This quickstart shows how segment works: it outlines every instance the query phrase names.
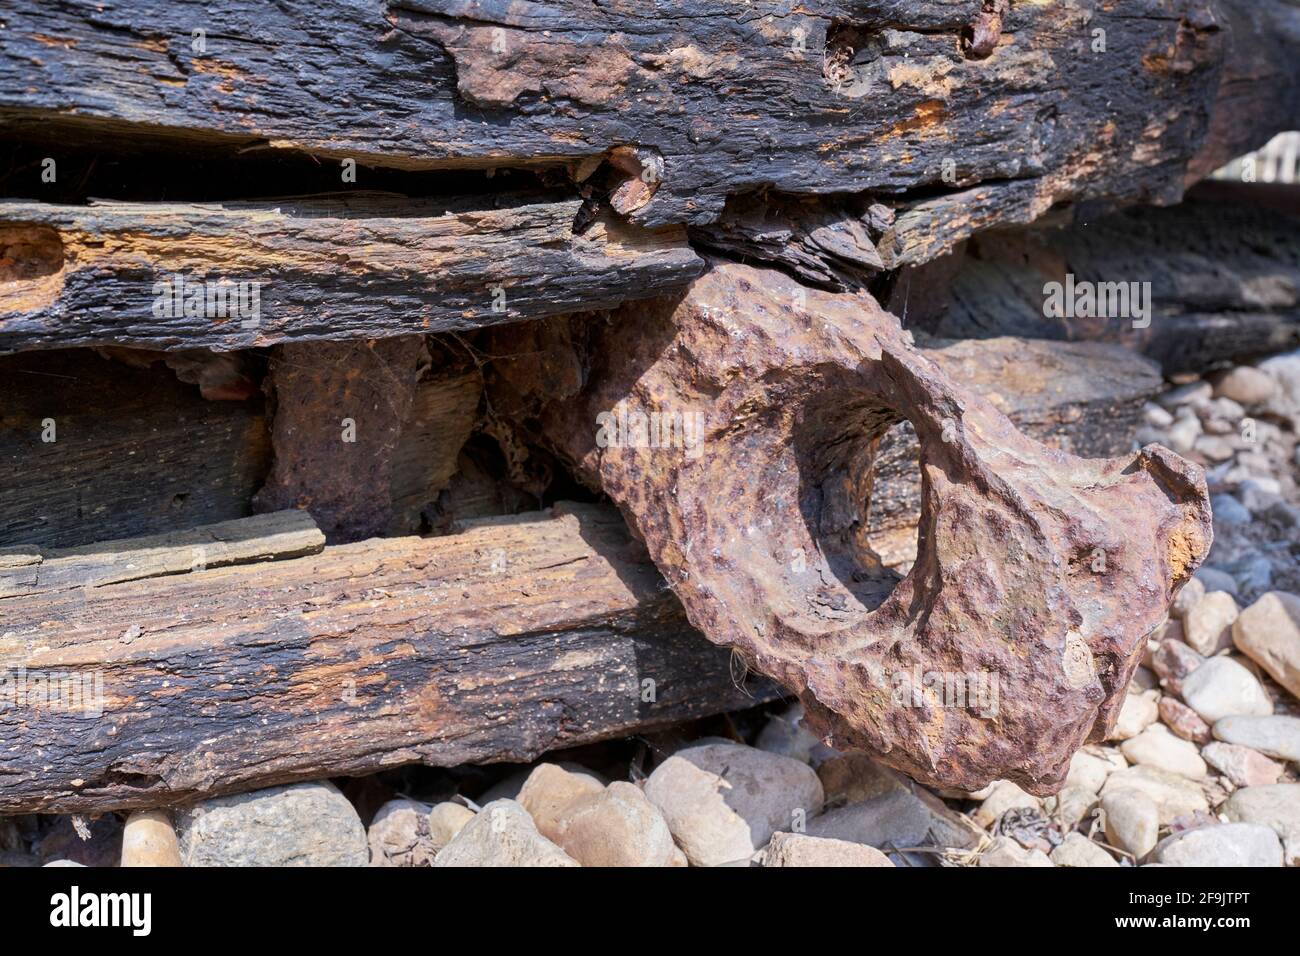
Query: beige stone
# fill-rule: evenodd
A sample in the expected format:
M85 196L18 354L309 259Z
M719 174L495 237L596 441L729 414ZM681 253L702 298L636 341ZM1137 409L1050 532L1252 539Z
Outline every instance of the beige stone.
M518 802L532 817L540 833L548 839L555 842L557 821L570 803L583 796L601 792L604 788L603 784L595 778L586 774L571 772L553 763L544 763L539 765L530 773L518 795Z
M870 846L841 840L814 837L806 835L781 832L774 834L763 856L763 867L893 867L894 863L882 852Z
M1233 640L1237 647L1260 666L1294 697L1300 698L1300 598L1293 594L1275 591L1265 594L1243 612L1233 624Z
M475 816L474 812L460 804L452 802L445 802L435 805L429 812L428 821L430 841L436 852L446 846Z
M1136 736L1158 719L1158 708L1159 692L1153 690L1137 694L1128 694L1117 717L1115 728L1111 735L1112 740L1121 741Z
M170 815L164 810L138 810L130 814L123 829L121 867L178 867L182 865L178 840Z
M1231 646L1232 640L1232 627L1239 614L1239 608L1232 595L1224 591L1211 591L1200 600L1183 619L1185 642L1198 653L1208 657Z
M555 821L555 843L584 866L633 867L686 866L686 857L675 844L667 823L659 809L649 802L639 787L618 780L599 792L582 795L564 806Z
M519 803L507 798L488 803L437 855L432 866L443 868L448 867L575 867L580 864L539 832L532 818Z

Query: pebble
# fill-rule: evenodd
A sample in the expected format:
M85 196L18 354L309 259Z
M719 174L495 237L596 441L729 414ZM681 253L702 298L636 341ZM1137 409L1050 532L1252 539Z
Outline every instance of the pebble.
M1142 413L1144 422L1154 428L1165 429L1172 425L1174 421L1173 415L1167 410L1156 404L1147 403L1143 406Z
M439 847L435 847L430 837L429 814L433 808L427 804L407 799L397 799L386 802L376 813L367 832L371 866L384 867L425 867L431 865Z
M1180 619L1190 612L1191 608L1203 598L1206 592L1205 586L1199 578L1193 576L1187 580L1174 598L1171 608L1171 614Z
M891 867L895 865L885 854L874 848L863 844L800 834L780 832L774 834L763 856L762 865L766 867Z
M1216 494L1211 497L1211 506L1214 522L1219 525L1238 526L1248 525L1254 520L1251 511L1243 504L1230 494Z
M1064 831L1071 829L1084 820L1098 803L1097 792L1086 787L1067 785L1056 795L1045 801L1049 813Z
M1221 811L1230 820L1266 826L1274 830L1279 837L1292 842L1300 838L1300 784L1290 783L1246 787L1238 790L1229 797Z
M1166 432L1169 447L1180 454L1187 454L1191 452L1202 432L1202 426L1197 418L1190 416L1186 416L1178 419Z
M1195 780L1200 780L1208 775L1208 768L1195 744L1176 736L1161 724L1153 724L1140 734L1124 742L1121 747L1122 753L1131 764L1153 767Z
M686 857L675 844L667 823L658 808L652 805L638 786L617 780L599 792L586 794L570 802L561 812L555 823L555 843L583 866L610 867L648 867L687 866Z
M523 769L509 775L495 784L475 798L476 804L482 806L500 799L518 800L523 786L537 767ZM558 761L551 764L570 773L589 778L602 786L607 782L594 772L578 764L566 761Z
M1232 595L1224 591L1209 591L1183 618L1184 640L1196 652L1207 657L1231 646L1231 628L1239 614L1239 608Z
M1234 401L1244 406L1251 406L1267 402L1275 394L1277 387L1272 377L1265 372L1251 366L1238 366L1221 375L1214 387L1214 394Z
M1300 597L1290 593L1273 591L1265 594L1242 612L1233 626L1232 633L1234 644L1294 696L1300 699Z
M1124 791L1133 791L1143 794L1155 803L1159 811L1159 821L1161 825L1167 825L1179 817L1190 816L1198 812L1208 812L1209 804L1200 786L1187 778L1150 766L1136 766L1114 772L1109 776L1101 794L1104 808L1107 796Z
M443 802L434 806L430 811L428 818L429 838L432 845L437 852L447 845L475 816L474 812L459 803L451 802Z
M808 835L879 847L911 848L924 844L930 829L931 815L929 809L907 789L900 788L863 802L833 809L812 820L807 826Z
M580 864L539 832L532 818L522 805L513 800L501 799L487 804L437 855L432 864L436 867L575 867Z
M1159 691L1148 691L1140 694L1128 694L1117 717L1115 727L1109 739L1120 741L1136 736L1158 719L1158 705Z
M1127 788L1108 793L1100 800L1104 815L1107 841L1141 860L1157 843L1160 821L1159 805L1145 793L1137 789Z
M1283 858L1281 843L1276 833L1268 827L1247 823L1229 823L1206 826L1174 834L1159 843L1152 855L1154 860L1168 866L1197 867L1281 867Z
M1213 729L1216 737L1223 741L1250 747L1273 758L1300 762L1300 718L1278 715L1268 716L1230 716L1216 722Z
M1246 417L1245 408L1238 402L1225 396L1221 396L1211 401L1208 408L1209 414L1215 418L1229 425L1234 431L1238 430L1241 419Z
M823 805L823 787L815 771L795 759L736 744L712 744L680 751L659 765L645 783L645 795L663 813L671 832L693 866L742 865L779 830L790 829L817 814Z
M1272 701L1263 686L1248 669L1229 657L1218 657L1208 660L1182 681L1182 694L1184 701L1204 719L1211 724L1231 715L1245 715L1264 716L1273 713Z
M1055 865L1047 855L1040 850L1025 849L1013 840L1004 836L999 836L992 841L987 849L980 855L977 866L982 867L1054 867Z
M1237 591L1237 584L1232 575L1226 572L1212 567L1203 566L1193 573L1200 581L1207 593L1217 591L1223 591L1235 595Z
M1280 504L1285 505L1280 496L1280 484L1274 480L1250 479L1239 484L1234 494L1253 515L1265 517L1271 509ZM1290 527L1284 516L1283 523Z
M1153 656L1152 666L1159 677L1164 688L1171 693L1181 693L1182 683L1185 678L1203 664L1205 659L1181 641L1163 640Z
M986 828L991 827L1007 810L1023 808L1041 809L1042 805L1038 798L1026 792L1012 781L999 781L972 816L977 825Z
M824 744L821 739L804 725L804 711L801 704L795 703L783 712L771 716L755 740L755 745L758 749L790 757L815 766L836 756L836 751Z
M1254 595L1268 590L1272 586L1273 565L1271 560L1260 553L1242 556L1225 567L1233 576L1238 585L1238 594Z
M1171 389L1156 397L1156 402L1164 408L1171 409L1181 405L1209 402L1213 396L1213 388L1209 382L1198 380Z
M1251 787L1276 783L1284 770L1284 766L1249 747L1215 741L1206 745L1201 752L1206 762L1238 787Z
M125 824L122 836L121 867L178 867L182 865L176 833L169 814L162 810L132 811Z
M1293 425L1300 426L1300 351L1275 356L1260 363L1258 368L1269 376L1275 384L1276 390L1266 406L1268 410L1282 418L1291 418Z
M1193 444L1193 449L1207 459L1214 462L1224 462L1232 459L1234 452L1233 445L1226 439L1218 435L1203 434L1196 438Z
M1212 727L1187 705L1170 696L1163 696L1159 703L1160 720L1176 735L1184 740L1200 744L1205 744L1212 740Z
M1127 762L1118 751L1097 749L1082 749L1076 752L1072 758L1065 782L1065 787L1080 787L1088 789L1094 794L1099 793L1106 779L1113 771L1127 766Z
M581 797L602 792L606 788L597 778L585 773L573 772L553 763L542 763L533 769L518 793L518 802L531 816L539 832L549 840L557 841L557 823L569 804Z
M369 860L366 830L352 805L336 787L327 781L277 787L206 800L183 811L177 822L181 858L186 866L365 866Z
M1050 861L1055 865L1061 867L1091 868L1098 867L1119 867L1118 862L1104 849L1079 832L1070 832L1065 837L1062 843L1055 848L1050 855Z

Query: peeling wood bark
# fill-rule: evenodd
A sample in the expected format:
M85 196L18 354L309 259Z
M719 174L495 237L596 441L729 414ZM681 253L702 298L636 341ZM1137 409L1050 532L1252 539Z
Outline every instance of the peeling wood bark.
M408 416L403 425L393 457L391 481L391 518L386 534L397 536L420 532L427 522L427 511L458 472L460 454L478 419L483 384L481 372L476 368L471 370L443 369L417 384Z
M504 208L446 210L446 204L388 196L356 196L204 205L99 202L85 208L13 201L0 203L0 351L84 345L123 345L149 349L238 349L289 341L378 338L467 328L561 312L609 307L626 299L662 293L685 284L702 267L680 228L651 230L603 220L577 236L572 227L582 201L528 202Z
M308 150L325 158L362 157L417 169L565 161L580 169L622 147L658 156L652 178L633 176L614 204L645 225L706 224L717 218L728 196L769 188L792 193L870 193L903 197L929 190L1024 181L1037 208L1063 200L1174 201L1211 125L1211 111L1225 79L1234 85L1220 103L1234 109L1244 76L1280 78L1269 106L1230 118L1258 139L1300 121L1293 55L1284 40L1300 35L1300 12L1284 0L1136 0L1132 2L1014 3L971 44L979 0L821 0L795 8L776 0L759 0L738 11L676 0L646 12L577 2L519 5L496 0L425 0L325 6L294 0L268 6L248 0L107 2L91 7L13 0L0 67L0 106L18 130L54 120L102 133L130 131ZM964 218L960 204L934 206L942 233ZM194 50L192 30L208 27L203 51ZM1247 138L1215 126L1216 141ZM1093 48L1104 30L1105 53Z
M1118 342L1159 361L1165 372L1201 371L1227 361L1237 362L1300 345L1300 217L1274 209L1254 195L1254 186L1214 182L1211 188L1198 188L1187 202L1169 209L1134 208L1104 218L1084 220L1067 229L1032 229L979 236L968 244L955 275L947 307L914 317L913 326L946 337L1018 336ZM1151 315L1140 318L1134 314L1080 315L1073 297L1068 305L1075 314L1046 315L1048 283L1060 283L1064 295L1069 275L1079 290L1105 283L1150 283Z
M102 681L103 714L94 718L34 702L0 709L0 812L93 812L168 805L206 796L334 775L361 774L413 761L445 767L469 762L526 761L550 751L768 700L776 690L764 681L734 682L729 654L705 642L686 624L679 605L615 512L575 505L565 513L496 520L449 537L392 539L331 547L314 556L6 601L0 659L9 676L68 675Z

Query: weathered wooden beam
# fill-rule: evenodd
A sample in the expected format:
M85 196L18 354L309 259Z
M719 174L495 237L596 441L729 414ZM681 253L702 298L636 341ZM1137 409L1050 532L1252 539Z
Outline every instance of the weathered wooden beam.
M1220 12L1228 46L1208 130L1199 152L1188 167L1188 184L1204 178L1233 159L1262 146L1273 133L1295 129L1300 118L1300 84L1297 80L1296 48L1300 47L1300 14L1274 2L1244 2L1224 6Z
M518 200L515 206L475 209L464 199L449 211L445 202L378 195L217 205L98 202L86 207L12 201L0 203L0 352L83 345L122 345L153 349L210 348L228 350L291 341L376 338L467 328L567 311L606 308L630 298L664 293L684 284L703 267L678 227L650 230L602 219L578 235L573 224L583 201Z
M170 533L247 516L271 469L271 436L260 391L246 401L205 401L160 362L137 364L134 359L159 354L112 352L130 362L110 362L86 349L22 353L0 358L0 536L0 547L23 545L45 550L69 548L104 540ZM451 364L422 372L391 460L392 521L384 531L398 536L422 530L424 513L455 472L460 451L476 420L483 380L476 367ZM343 411L331 408L322 422L341 440ZM352 445L341 445L330 465L339 468Z
M1250 184L1213 183L1211 189L1196 188L1186 203L1167 209L1133 208L1106 217L1082 219L1069 227L1002 231L971 239L952 277L949 301L913 315L911 325L944 337L1016 336L1118 342L1156 359L1166 373L1195 371L1300 345L1300 218L1258 200ZM1085 300L1082 294L1118 283L1124 287L1129 309L1117 311L1109 301ZM1054 306L1048 294L1052 282L1060 288L1061 302ZM899 278L899 295L907 278L906 272Z
M244 518L167 534L102 542L93 545L45 551L35 548L22 548L30 559L11 569L0 569L0 599L22 597L77 588L96 588L111 584L186 573L229 565L256 563L317 553L324 547L325 538L306 511L289 510Z
M399 536L424 530L428 520L427 512L460 469L460 455L478 419L483 386L482 374L477 367L434 370L418 384L394 454L390 482L391 520L387 529L388 535Z
M244 402L209 402L161 365L139 368L108 361L87 349L0 356L0 544L63 548L99 541L164 533L247 516L250 500L264 479L270 462L270 444L260 396Z
M575 505L562 514L539 514L479 524L450 537L389 539L327 548L317 556L5 600L0 669L0 812L89 812L171 804L207 795L333 775L359 774L412 762L449 766L468 762L525 761L552 750L751 704L776 692L770 684L733 678L730 654L710 645L687 625L677 601L613 510ZM73 688L87 691L78 708L64 707Z
M568 0L523 4L494 0L402 0L383 4L172 0L50 5L39 0L14 0L6 12L6 45L0 53L0 105L18 132L52 121L96 135L137 133L305 150L336 161L350 157L418 169L567 161L585 174L605 155L626 178L611 194L611 204L645 225L713 222L729 196L766 188L808 194L871 192L924 203L928 192L1021 181L1031 184L1021 212L1064 199L1175 200L1209 128L1222 82L1252 75L1277 78L1267 109L1237 115L1258 139L1300 121L1290 40L1300 35L1300 11L1285 0L1080 0L1069 4L1016 2L976 50L963 40L982 9L981 0L823 0L799 5L762 0L737 8L673 0L649 10ZM944 236L969 221L960 202L932 207Z

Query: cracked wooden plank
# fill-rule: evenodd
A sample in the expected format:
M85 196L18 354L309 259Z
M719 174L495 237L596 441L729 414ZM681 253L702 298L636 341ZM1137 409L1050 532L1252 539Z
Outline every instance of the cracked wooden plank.
M626 734L771 699L773 684L733 678L730 655L705 641L686 623L680 606L613 509L575 505L566 512L493 520L441 539L401 538L330 547L313 556L6 601L0 650L0 812L96 812L173 804L204 796L337 775L362 774L406 763L452 766L469 762L528 761L549 750ZM51 702L34 691L38 678L68 694Z
M6 14L7 42L0 54L0 108L21 136L51 121L99 136L134 134L304 150L335 161L349 156L415 169L565 162L584 170L621 147L640 150L641 186L629 180L614 203L642 224L707 224L717 218L729 196L765 189L804 194L873 193L922 204L933 194L1015 181L1028 182L1032 209L1067 200L1176 201L1203 142L1216 154L1300 124L1293 46L1300 34L1300 11L1284 0L1079 0L1067 3L1016 2L974 38L981 0L761 0L738 7L669 0L650 10L569 0L522 4L498 0L416 0L322 5L292 0L269 6L249 0L108 0L93 4L14 0ZM960 203L934 209L955 222L964 218ZM1255 103L1242 104L1250 80L1258 80Z
M1214 182L1197 187L1186 202L1169 209L1132 208L1101 219L1083 218L1064 228L1005 231L971 239L955 269L948 300L913 316L913 326L946 337L1026 336L1062 340L1090 340L1120 343L1157 361L1166 373L1205 370L1223 362L1240 362L1300 345L1300 217L1275 200L1279 193L1244 184ZM1126 310L1080 297L1115 283L1124 285L1130 305ZM1049 284L1058 284L1062 308L1049 310Z
M33 552L36 560L15 569L0 571L0 599L34 595L76 588L95 588L122 582L189 573L210 568L298 557L319 552L325 544L325 538L306 511L287 510L147 537L121 539L72 548Z
M12 201L0 205L0 351L107 344L164 350L207 348L229 350L293 341L378 338L467 328L561 312L609 307L626 299L667 292L684 284L703 267L678 227L650 230L602 219L579 236L572 227L582 200L532 201L500 208L474 209L472 198L454 205L387 195L258 202L199 204L98 202L86 207Z

